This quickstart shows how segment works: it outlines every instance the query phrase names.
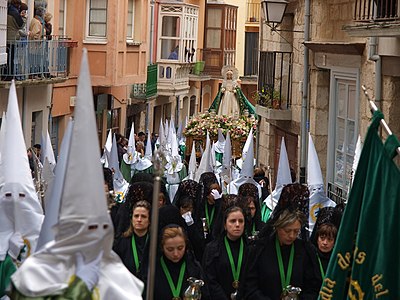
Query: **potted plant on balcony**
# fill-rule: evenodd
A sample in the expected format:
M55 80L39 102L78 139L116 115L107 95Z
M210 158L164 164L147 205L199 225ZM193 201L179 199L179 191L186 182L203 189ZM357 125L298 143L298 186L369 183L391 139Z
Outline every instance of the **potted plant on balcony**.
M264 87L262 87L260 92L258 90L254 92L252 97L255 102L256 103L264 107L275 109L281 109L280 97L280 93L276 90L272 88Z

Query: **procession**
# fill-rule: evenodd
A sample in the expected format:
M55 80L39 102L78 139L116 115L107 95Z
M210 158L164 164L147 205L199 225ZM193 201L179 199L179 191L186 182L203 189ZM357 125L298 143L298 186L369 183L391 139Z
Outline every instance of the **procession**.
M155 300L287 300L400 299L399 251L400 159L398 91L400 86L398 43L399 0L321 1L253 0L199 1L89 0L83 1L9 0L0 3L0 300L87 300L91 299L112 300L136 299Z
M120 152L114 134L105 146L103 157L98 156L98 145L87 55L84 51L79 78L76 109L65 136L57 163L43 152L44 161L43 166L33 150L36 173L33 178L22 132L14 84L11 85L7 111L1 127L1 253L2 299L91 299L93 293L102 299L144 299L151 293L151 299L299 299L328 299L330 287L327 276L335 272L336 264L329 264L335 242L340 246L341 239L348 239L348 231L341 231L340 223L364 191L356 184L371 171L356 171L351 195L347 207L335 203L325 196L319 164L311 137L309 147L308 185L297 183L289 167L284 141L282 141L278 173L274 191L269 189L270 180L263 174L254 176L254 138L252 125L242 150L240 169L233 167L230 132L225 137L219 127L216 142L212 143L208 132L200 158L196 157L196 146L193 140L188 166L184 162L185 153L179 146L188 147L177 135L173 121L162 128L153 149L149 134L144 152L136 148L140 143L132 129L127 145ZM364 146L377 142L376 130L382 115L375 113ZM368 254L362 251L354 254L356 262L361 263ZM237 100L226 92L221 102ZM397 167L393 165L391 177L396 177ZM359 159L371 154L363 150ZM42 184L46 186L45 191L36 188ZM351 226L348 222L342 221L342 226Z

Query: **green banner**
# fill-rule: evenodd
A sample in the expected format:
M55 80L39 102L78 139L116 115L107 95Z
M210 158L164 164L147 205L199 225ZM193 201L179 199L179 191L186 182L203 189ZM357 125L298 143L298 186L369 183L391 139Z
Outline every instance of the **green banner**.
M400 171L393 159L396 154L396 148L400 146L398 139L391 134L383 144L378 134L379 123L383 116L379 111L374 113L373 119L367 134L349 198L342 220L335 247L328 267L327 274L320 291L319 299L400 299L400 274L399 270L400 262Z

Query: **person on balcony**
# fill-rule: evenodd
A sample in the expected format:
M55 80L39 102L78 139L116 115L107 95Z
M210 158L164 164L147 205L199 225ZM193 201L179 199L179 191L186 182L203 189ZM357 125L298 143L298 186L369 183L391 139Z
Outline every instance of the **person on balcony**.
M168 57L168 59L174 60L178 60L179 56L179 45L175 45L177 46L173 49Z
M19 38L19 31L22 27L24 23L20 12L21 0L11 0L8 5L7 16L7 46L6 48L8 59L7 67L4 69L2 79L5 80L11 80L16 71L15 68L15 51L16 42Z
M251 114L255 114L255 110L254 106L250 103L243 93L238 83L238 70L233 66L223 66L222 71L223 81L220 89L211 106L210 107L209 111L215 111L219 115L228 115L237 116L244 115L245 111Z
M30 42L29 49L29 56L30 68L31 68L30 72L32 76L37 77L41 76L43 72L44 68L44 56L47 51L44 51L43 42L41 41L45 35L44 26L44 9L38 7L35 11L35 15L30 24L29 29L30 32L29 39L34 41Z

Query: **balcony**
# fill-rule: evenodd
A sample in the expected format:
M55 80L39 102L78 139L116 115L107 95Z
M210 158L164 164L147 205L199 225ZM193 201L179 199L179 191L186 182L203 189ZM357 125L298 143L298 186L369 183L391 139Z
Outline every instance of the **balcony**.
M204 71L208 73L213 76L221 77L221 71L223 66L230 65L235 65L236 54L236 50L208 49L203 49L202 52L203 59L205 62L205 67Z
M378 37L400 37L400 9L399 4L400 0L356 0L354 14L354 18L355 24L344 25L343 29L351 36L362 37L369 37L373 36Z
M17 84L30 85L36 85L62 82L67 80L69 69L69 48L76 47L76 42L71 41L54 36L52 40L24 40L8 41L7 46L7 64L2 66L0 71L1 75L0 85L8 85L11 79L17 80Z
M260 20L260 6L261 8L260 0L247 0L247 10L246 23L254 23L258 24Z
M177 96L186 94L190 90L189 81L189 75L193 67L193 63L188 63L176 62L173 61L169 62L157 62L158 69L158 73L157 90L158 95L169 96Z

